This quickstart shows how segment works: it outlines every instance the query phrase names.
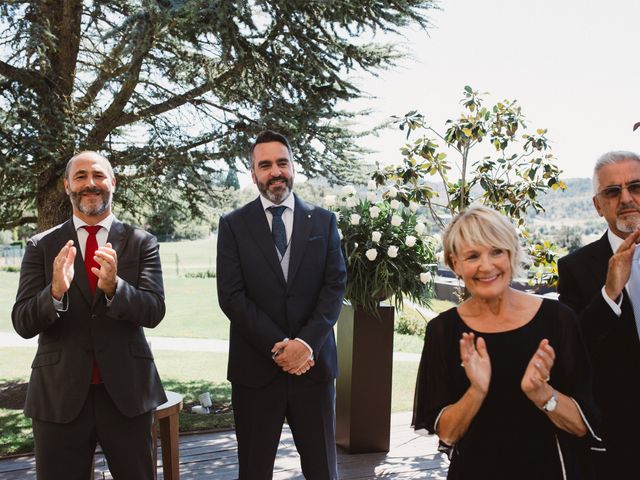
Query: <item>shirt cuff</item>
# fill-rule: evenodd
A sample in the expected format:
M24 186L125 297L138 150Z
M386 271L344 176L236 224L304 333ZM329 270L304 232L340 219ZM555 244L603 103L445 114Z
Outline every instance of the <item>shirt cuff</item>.
M53 305L56 311L59 312L66 312L68 309L68 297L66 291L60 301L56 299L52 296Z
M624 292L620 293L619 302L615 302L615 301L609 298L605 291L605 287L603 285L601 292L602 296L606 303L610 306L611 310L615 313L616 316L620 317L621 313L621 306L623 299Z
M300 338L295 338L294 340L298 341L304 345L306 346L310 353L309 359L314 361L314 357L313 350L308 343Z

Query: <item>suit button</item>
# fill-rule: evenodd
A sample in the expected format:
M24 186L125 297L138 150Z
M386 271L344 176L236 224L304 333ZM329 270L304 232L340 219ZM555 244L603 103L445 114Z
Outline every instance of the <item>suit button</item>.
M94 320L98 318L98 315L96 314L91 314L91 317L90 318Z

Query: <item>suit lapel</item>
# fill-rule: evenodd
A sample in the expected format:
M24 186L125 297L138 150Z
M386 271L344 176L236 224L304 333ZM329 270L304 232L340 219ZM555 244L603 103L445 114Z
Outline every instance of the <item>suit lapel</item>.
M243 218L248 229L253 239L265 258L266 262L274 272L284 286L286 283L277 254L266 216L259 198L248 204L246 209L243 212Z
M605 283L608 269L608 263L613 253L611 247L606 231L605 233L597 242L596 247L593 251L593 260L590 266L587 264L587 268L592 270L595 275L593 280L601 287Z
M313 209L295 195L295 204L293 230L291 240L291 245L290 260L288 276L288 284L291 285L304 255L312 227Z
M113 248L118 255L119 260L125 247L128 237L124 224L118 220L114 218L108 235L107 242L111 243Z

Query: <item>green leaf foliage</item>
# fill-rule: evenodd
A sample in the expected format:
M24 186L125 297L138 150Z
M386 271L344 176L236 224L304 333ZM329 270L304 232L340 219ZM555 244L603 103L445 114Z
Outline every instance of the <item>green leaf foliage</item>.
M536 284L553 284L557 281L556 246L531 240L526 231L525 221L527 212L543 213L544 209L539 200L540 194L549 189L567 189L560 177L561 172L554 163L546 129L539 128L532 132L528 130L521 107L516 100L505 100L490 106L485 105L485 95L465 85L460 103L464 109L455 120L447 120L443 131L427 122L424 115L415 111L408 112L403 118L396 118L397 125L407 132L407 141L413 133L418 136L401 148L402 165L386 167L373 176L377 183L395 182L406 201L417 201L426 205L432 218L443 229L447 220L475 203L487 205L508 216L520 231L531 259L530 276ZM433 177L443 186L437 195L428 182ZM491 146L490 154L486 155L487 149L479 146L486 138ZM454 180L449 176L453 165L457 174ZM455 152L455 159L444 152Z
M336 103L361 97L362 92L349 76L354 72L375 73L394 64L401 54L394 46L373 40L375 32L394 32L409 24L428 27L426 12L434 7L433 0L356 1L194 0L91 0L11 1L0 3L0 228L37 220L40 230L56 224L70 213L60 178L67 160L81 149L99 150L111 160L118 176L117 202L124 211L135 212L171 191L177 191L192 213L199 214L202 205L222 195L213 179L221 172L234 171L248 164L247 147L257 132L269 127L290 136L300 168L308 177L322 175L334 181L344 181L357 169L355 135L348 124L356 113L338 108Z

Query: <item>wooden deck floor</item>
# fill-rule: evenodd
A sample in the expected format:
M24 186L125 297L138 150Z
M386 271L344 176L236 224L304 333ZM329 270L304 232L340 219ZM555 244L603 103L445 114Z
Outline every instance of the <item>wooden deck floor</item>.
M415 434L409 425L410 413L399 413L392 416L392 435L390 452L385 454L371 454L349 455L339 450L338 455L339 476L341 480L369 479L376 478L411 479L445 479L448 463L445 457L437 452L437 439L433 437L423 437ZM235 437L234 431L216 433L185 435L180 437L180 480L227 480L236 479L238 470ZM303 479L300 470L300 462L289 430L286 426L283 432L274 470L274 480ZM0 480L35 480L35 464L33 455L0 460ZM96 459L96 469L95 480L112 479L103 457L99 454ZM162 480L161 468L158 477Z

